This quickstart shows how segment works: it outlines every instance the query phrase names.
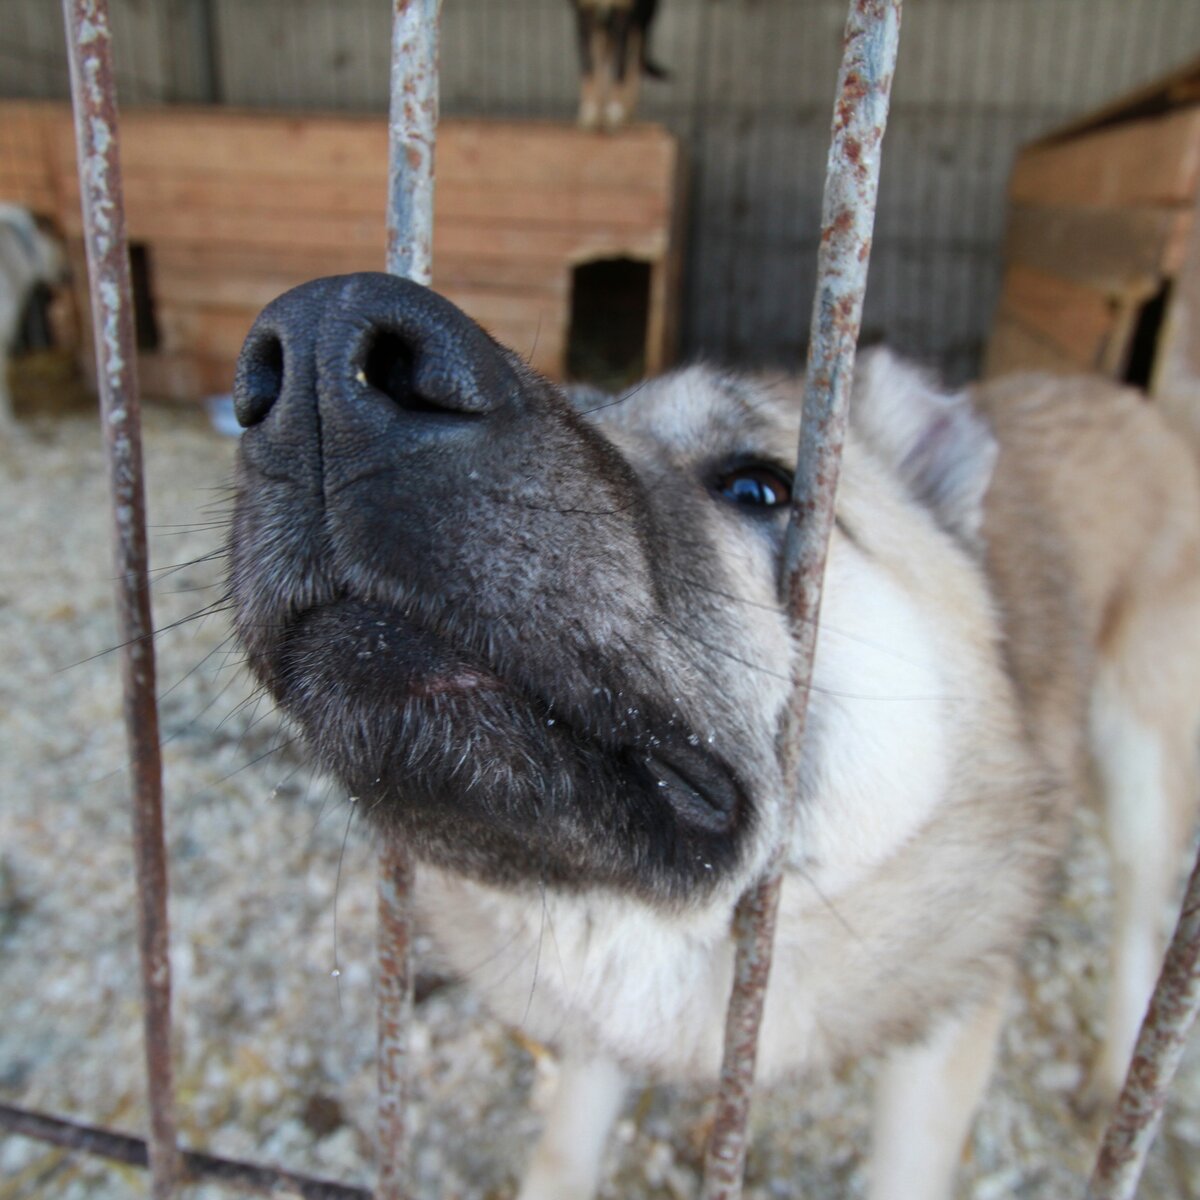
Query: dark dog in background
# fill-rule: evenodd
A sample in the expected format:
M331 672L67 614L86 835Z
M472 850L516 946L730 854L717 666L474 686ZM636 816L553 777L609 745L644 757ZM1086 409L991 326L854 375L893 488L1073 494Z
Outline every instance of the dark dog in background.
M664 80L666 71L650 59L648 47L650 27L656 14L659 0L569 0L576 15L579 52L582 77L579 122L584 128L616 129L632 120L636 107L641 74Z

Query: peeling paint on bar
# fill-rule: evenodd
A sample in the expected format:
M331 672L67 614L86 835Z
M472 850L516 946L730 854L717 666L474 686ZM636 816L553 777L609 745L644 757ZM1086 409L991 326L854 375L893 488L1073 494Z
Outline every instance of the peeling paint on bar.
M1106 1133L1087 1193L1087 1200L1133 1200L1148 1152L1159 1128L1169 1089L1186 1047L1188 1035L1200 1010L1200 859L1199 855L1187 888L1176 929L1135 1048L1133 1059L1114 1115Z
M168 952L167 873L162 811L162 782L145 525L145 509L133 314L119 158L117 112L107 0L63 0L70 68L102 418L109 464L117 587L116 605L121 653L125 719L133 794L134 840L150 1122L148 1152L154 1200L165 1200L174 1194L180 1173L170 1048L170 974Z
M389 143L386 270L428 286L432 278L434 156L438 110L438 43L441 0L394 0ZM413 865L406 846L391 843L380 854L378 893L378 1115L379 1165L376 1200L404 1200L410 1185L413 1132L408 1116L409 1036L414 1000L414 971L411 954Z
M803 416L792 510L785 547L781 592L790 614L797 646L792 699L778 737L791 821L816 641L826 555L830 535L871 244L882 144L898 45L901 0L852 0L847 21L827 168L817 280L807 365ZM706 1160L703 1200L736 1200L742 1193L749 1106L753 1088L758 1036L770 966L785 836L765 879L740 901L734 923L737 946L734 986L727 1015L725 1051L715 1117Z
M387 270L428 286L432 276L432 252L434 157L438 111L438 35L441 0L395 0L392 39L392 65L389 131L389 201L387 225Z
M404 845L386 845L380 856L378 894L378 953L379 975L377 986L378 1024L378 1102L379 1168L375 1194L378 1200L402 1200L408 1194L413 1134L408 1118L409 1034L414 1002L412 947L411 895L413 870L410 856Z

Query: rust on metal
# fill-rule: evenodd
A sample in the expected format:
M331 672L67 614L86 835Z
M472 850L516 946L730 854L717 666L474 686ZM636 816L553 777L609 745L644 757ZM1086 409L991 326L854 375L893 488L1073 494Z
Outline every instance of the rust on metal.
M405 846L389 840L380 856L378 892L378 971L377 998L378 1044L377 1049L379 1165L376 1193L378 1200L402 1200L408 1194L412 1135L407 1113L409 1068L409 1031L414 1005L411 899L413 869L410 856Z
M733 986L726 1016L725 1045L715 1115L706 1153L703 1200L734 1200L741 1195L746 1148L748 1115L753 1089L763 1002L768 982L780 888L780 874L776 870L741 899L735 911L733 933L737 949Z
M387 270L427 286L431 281L433 213L434 153L438 112L438 41L441 0L395 0L392 36L392 64L389 127L389 194L387 224Z
M840 67L824 193L821 235L793 504L785 545L781 587L796 643L792 701L783 718L778 744L783 771L786 820L779 847L763 881L740 900L734 923L736 942L735 982L727 1017L725 1050L715 1118L706 1158L704 1200L736 1200L741 1194L746 1148L746 1130L784 856L790 841L800 753L811 681L827 549L831 530L872 235L882 147L898 45L901 0L851 0Z
M183 1151L181 1155L182 1181L194 1183L215 1183L258 1195L299 1197L303 1200L372 1200L368 1190L277 1169L197 1152ZM0 1127L12 1134L38 1139L72 1151L85 1153L143 1169L148 1163L147 1146L144 1140L104 1128L82 1124L0 1103Z
M792 518L784 550L784 594L801 649L794 672L795 700L788 725L782 732L781 748L794 771L806 705L829 534L831 529L857 341L866 285L882 147L899 34L900 0L854 0L850 8L826 177L817 278L805 380L805 395Z
M149 1155L155 1200L172 1196L179 1171L170 1047L170 976L168 950L167 875L162 808L162 781L145 526L145 510L135 338L118 144L118 122L107 0L64 0L101 413L108 459L114 527L114 550L124 707L133 792L134 838L150 1120Z
M432 276L434 156L438 110L438 47L441 0L395 0L393 14L386 262L387 271L429 286ZM414 1000L414 969L412 961L412 903L413 865L407 847L391 840L380 856L378 891L378 1113L379 1167L376 1194L379 1200L401 1200L408 1192L413 1134L408 1115L408 1047Z
M1183 1056L1189 1032L1200 1010L1200 859L1199 855L1185 894L1180 916L1139 1036L1125 1084L1103 1142L1087 1194L1088 1200L1133 1200L1145 1161L1157 1132L1172 1081Z

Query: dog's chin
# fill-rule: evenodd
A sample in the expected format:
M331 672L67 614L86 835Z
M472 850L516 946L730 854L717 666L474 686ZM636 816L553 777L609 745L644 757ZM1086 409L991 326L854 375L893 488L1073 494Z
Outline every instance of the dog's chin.
M655 721L652 702L641 706L648 719L633 731L597 709L557 697L555 704L505 679L488 662L391 607L342 598L300 614L290 621L260 672L286 712L296 720L322 766L336 775L384 833L404 837L421 859L502 887L542 882L570 888L608 887L673 902L708 891L735 868L751 817L744 792L731 771L694 732L681 728L675 716Z

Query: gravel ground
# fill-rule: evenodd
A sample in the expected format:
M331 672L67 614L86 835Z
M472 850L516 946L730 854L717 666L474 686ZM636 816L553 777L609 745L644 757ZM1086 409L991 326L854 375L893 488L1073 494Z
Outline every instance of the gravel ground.
M307 773L287 734L240 673L223 613L185 620L220 598L223 505L234 449L191 414L151 409L146 434L163 714L175 993L175 1065L184 1144L363 1184L371 1181L373 1102L373 850L341 794ZM145 1124L127 804L119 705L103 461L94 421L66 418L28 422L0 445L0 504L5 526L0 592L0 1099L137 1133ZM1084 812L1063 898L1031 945L996 1079L972 1145L960 1195L976 1200L1082 1197L1094 1136L1071 1106L1095 1043L1104 972L1107 881L1093 820ZM553 1087L554 1062L489 1018L468 984L443 987L420 1006L416 1025L420 1197L508 1197ZM773 1088L756 1104L749 1198L862 1196L868 1065L832 1079ZM605 1198L694 1197L708 1107L700 1095L654 1087L633 1095L614 1141ZM0 1200L145 1195L145 1177L20 1138L0 1136ZM1141 1194L1148 1199L1200 1197L1200 1054L1191 1054ZM196 1187L194 1197L230 1195Z

